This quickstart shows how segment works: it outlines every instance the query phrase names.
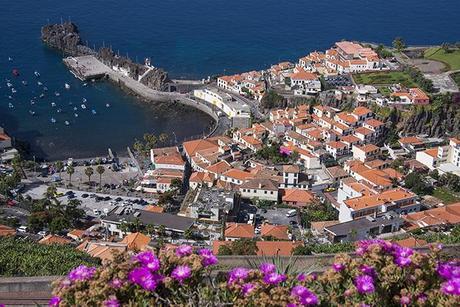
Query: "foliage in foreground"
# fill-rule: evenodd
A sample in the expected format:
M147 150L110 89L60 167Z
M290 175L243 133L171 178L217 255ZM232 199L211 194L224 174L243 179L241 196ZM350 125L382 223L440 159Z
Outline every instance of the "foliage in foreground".
M2 237L0 240L0 276L50 276L67 274L70 270L79 265L99 265L99 260L91 257L87 254L76 250L73 246L55 245L44 245L28 240L11 237Z
M54 295L50 302L51 306L222 306L333 306L455 306L460 296L460 262L456 261L447 262L442 258L440 246L433 246L431 252L426 254L381 240L360 241L357 246L357 258L351 258L346 255L338 255L330 268L320 275L288 272L272 263L262 263L258 269L235 268L220 280L211 276L211 269L217 262L217 258L209 250L203 249L193 253L192 247L184 245L161 251L157 254L147 251L132 256L120 255L99 269L82 266L75 269L66 277L55 284Z

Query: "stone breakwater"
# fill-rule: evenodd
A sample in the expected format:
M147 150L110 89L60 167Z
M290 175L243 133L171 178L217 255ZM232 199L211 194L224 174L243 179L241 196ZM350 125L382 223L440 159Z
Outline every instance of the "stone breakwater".
M108 48L102 48L96 51L84 45L82 42L77 26L73 23L67 22L68 23L48 25L42 27L41 34L42 41L49 46L59 50L68 56L62 60L76 77L82 80L97 78L106 78L115 83L126 92L146 101L163 102L173 106L177 103L194 108L209 115L215 120L216 125L209 135L213 135L215 131L225 131L227 127L221 126L229 124L219 120L219 117L212 106L203 102L199 102L189 98L185 94L163 91L171 82L167 73L162 69L133 62L128 58L116 55Z

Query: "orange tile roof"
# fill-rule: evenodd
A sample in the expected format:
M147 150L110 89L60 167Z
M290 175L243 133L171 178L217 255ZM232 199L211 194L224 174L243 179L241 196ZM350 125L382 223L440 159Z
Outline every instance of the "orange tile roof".
M436 148L432 148L424 150L424 154L425 153L435 158L437 157L438 153L438 147L434 147Z
M199 182L197 183L206 182L213 182L214 180L214 175L209 173L199 172L193 172L190 177L189 182Z
M68 233L68 237L70 235L77 237L81 239L84 236L85 232L84 230L76 229L73 230Z
M416 196L415 194L409 191L402 188L395 188L397 189L388 190L376 195L372 195L359 197L346 200L344 202L348 207L357 210L373 208L387 203L395 201L399 201L411 198L415 198Z
M277 225L263 224L261 228L261 235L262 237L266 237L270 236L277 239L282 240L288 240L288 226L286 225Z
M5 236L15 235L16 234L16 230L15 229L5 225L0 225L0 237Z
M403 216L406 221L414 225L415 228L431 226L447 224L452 224L452 225L460 223L460 203L456 203L441 207L427 210L419 212L413 213Z
M71 240L55 235L51 235L52 234L45 236L45 237L38 241L38 243L47 245L54 244L70 244L71 242Z
M369 119L365 121L365 125L366 124L370 126L375 128L384 125L384 123L376 119Z
M135 250L142 250L149 244L151 240L150 237L138 232L139 233L131 233L124 237L124 239L120 242L127 245L128 249Z
M373 113L372 110L369 109L365 107L359 106L357 107L353 110L353 114L360 116L362 116L366 115L370 113Z
M302 242L280 241L256 241L256 245L258 249L257 254L259 256L290 256L292 253L295 247L302 245ZM228 245L233 242L227 241L213 241L213 253L217 255L219 250L220 246Z
M354 132L355 132L355 134L369 135L374 133L375 132L367 128L361 126L361 127L356 128Z
M332 148L338 149L341 148L345 148L349 147L345 144L339 141L334 141L326 143L326 145Z
M237 179L242 181L247 180L254 177L253 174L250 173L239 169L235 169L233 168L229 170L222 174L223 176L232 178Z
M305 71L303 68L298 68L298 72L290 75L291 80L317 80L318 78L316 74Z
M284 190L284 194L282 197L282 201L287 203L291 202L300 203L312 203L315 197L311 192L299 189L292 188L294 189L286 189Z
M380 149L379 147L373 144L368 144L361 146L356 146L356 145L354 146L366 153L368 153L376 151Z
M221 174L227 171L233 167L227 162L228 161L222 160L206 168L207 171L211 173L220 174Z
M164 212L164 208L159 206L151 205L149 205L143 208L145 209L142 209L149 212L162 213Z
M195 140L182 143L185 151L190 157L194 156L196 152L202 150L215 148L217 151L218 147L219 146L214 143L207 140L201 139L197 140Z
M423 142L420 138L416 137L403 137L398 140L401 144L409 144L418 145L423 144Z
M238 238L253 238L254 236L254 226L250 224L242 223L226 223L225 233L225 237Z
M355 143L361 141L360 139L353 135L349 135L341 137L340 141L343 142L351 144L351 143Z
M399 240L396 241L396 243L403 247L412 248L425 246L428 244L427 241L421 239L417 239L411 236L405 239Z
M343 112L336 114L336 116L343 121L350 124L355 124L358 120L353 116L344 112Z

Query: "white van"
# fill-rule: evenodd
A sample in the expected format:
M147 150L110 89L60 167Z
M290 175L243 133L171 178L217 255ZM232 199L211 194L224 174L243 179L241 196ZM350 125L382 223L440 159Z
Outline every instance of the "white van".
M295 209L291 209L293 210L289 210L286 214L286 217L295 217L297 214L297 210Z

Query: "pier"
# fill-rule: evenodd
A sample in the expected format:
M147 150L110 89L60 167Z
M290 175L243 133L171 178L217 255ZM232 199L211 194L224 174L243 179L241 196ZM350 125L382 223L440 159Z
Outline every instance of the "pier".
M227 121L221 120L216 112L211 105L203 102L190 99L187 95L176 92L167 92L155 90L132 78L122 73L111 68L92 55L86 55L84 56L63 58L63 61L75 77L83 81L106 78L117 84L131 93L144 99L151 101L170 102L170 103L177 102L182 104L199 110L211 116L216 121L216 126L210 134L210 136L224 132L231 127Z

